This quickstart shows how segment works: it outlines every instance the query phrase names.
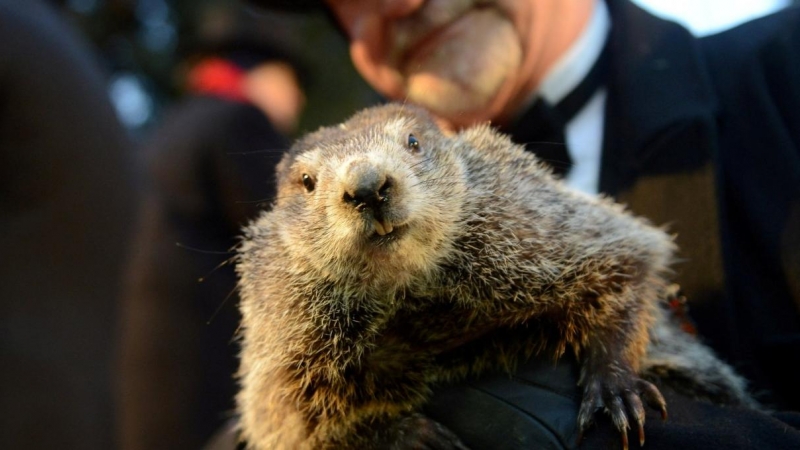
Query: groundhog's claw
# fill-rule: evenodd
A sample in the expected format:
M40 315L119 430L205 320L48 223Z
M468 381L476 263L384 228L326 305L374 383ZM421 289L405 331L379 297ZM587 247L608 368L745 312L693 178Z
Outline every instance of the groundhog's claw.
M598 409L604 409L610 416L615 426L621 434L623 450L628 450L628 431L631 427L631 420L636 424L640 446L644 445L645 437L644 429L645 411L642 399L650 406L661 411L662 418L666 420L666 402L658 389L653 384L633 376L622 376L618 374L614 376L600 377L594 377L586 384L583 401L578 415L579 437L579 444L586 430L593 424L593 416Z
M666 401L656 386L644 380L637 379L637 392L647 401L648 405L655 409L659 409L663 420L667 419Z
M392 444L388 447L393 450L469 450L455 434L439 423L420 414L414 414L401 420L396 426L392 438Z

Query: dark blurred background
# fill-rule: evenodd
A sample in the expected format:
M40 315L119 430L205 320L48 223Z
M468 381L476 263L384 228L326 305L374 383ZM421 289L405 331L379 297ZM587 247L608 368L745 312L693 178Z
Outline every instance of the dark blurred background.
M158 122L165 106L182 94L176 87L176 65L187 50L199 39L227 33L236 28L266 40L281 42L307 64L309 76L306 88L308 102L298 131L311 130L323 124L330 124L361 107L375 102L376 96L357 75L349 63L346 44L323 12L307 14L269 12L250 8L237 1L229 0L52 0L64 14L95 46L110 76L109 92L124 124L141 137Z

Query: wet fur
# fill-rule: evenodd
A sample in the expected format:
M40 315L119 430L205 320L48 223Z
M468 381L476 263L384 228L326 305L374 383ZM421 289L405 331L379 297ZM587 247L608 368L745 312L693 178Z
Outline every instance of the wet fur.
M669 235L608 200L586 196L567 189L537 159L486 124L452 135L444 134L424 111L407 106L390 105L364 110L340 126L320 129L297 142L278 167L278 198L273 206L245 230L238 266L243 313L239 406L243 438L255 449L402 447L431 439L460 445L448 431L418 414L434 383L455 381L470 373L511 369L521 359L543 351L555 358L569 350L582 360L581 382L587 398L599 395L598 386L642 375L680 379L685 389L701 397L737 404L752 404L741 379L707 349L666 320L661 303L666 294L674 245ZM371 218L341 200L356 173L392 177L387 202L379 216L397 226L394 235L376 236ZM419 139L421 151L408 147L409 133ZM313 176L314 190L308 193L302 175ZM590 403L583 415L593 415L595 403Z

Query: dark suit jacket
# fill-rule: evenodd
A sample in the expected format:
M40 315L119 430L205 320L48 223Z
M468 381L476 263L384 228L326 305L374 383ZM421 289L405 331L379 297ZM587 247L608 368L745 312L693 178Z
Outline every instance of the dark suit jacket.
M800 386L796 383L797 375L785 370L786 361L800 357L800 9L787 10L697 42L681 28L652 17L628 3L610 2L615 30L612 34L612 74L608 87L607 124L602 163L601 189L629 204L632 210L670 228L677 236L683 262L677 265L678 277L701 335L721 354L751 379L757 391L770 391L762 399L776 406L800 410Z
M800 376L787 366L800 357L800 143L800 10L787 10L699 41L678 25L655 18L627 1L608 0L612 20L610 69L600 188L658 224L669 224L682 250L676 276L689 300L690 311L704 339L752 381L755 393L769 406L800 411ZM501 375L474 380L438 391L427 411L476 449L571 448L577 443L575 419L580 398L575 361L566 360L555 366L534 360L512 377ZM664 423L648 412L647 449L695 448L800 448L800 413L770 414L720 407L688 399L664 387L671 419ZM599 413L597 426L589 432L580 449L619 448L620 442L606 417Z

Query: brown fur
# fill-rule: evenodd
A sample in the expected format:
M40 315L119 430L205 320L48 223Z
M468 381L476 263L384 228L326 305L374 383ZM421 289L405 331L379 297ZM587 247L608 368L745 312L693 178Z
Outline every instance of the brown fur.
M660 304L666 293L674 246L669 235L606 199L586 196L565 188L536 158L484 124L453 135L445 135L425 112L409 106L390 105L362 111L340 126L321 129L296 143L278 167L278 197L273 207L246 229L238 266L243 314L239 405L243 438L254 448L402 448L422 442L438 442L456 448L461 444L446 429L418 414L434 383L453 381L471 373L512 368L520 359L545 350L556 357L569 350L579 355L584 399L578 424L584 430L597 408L606 407L623 434L631 421L641 427L642 407L605 405L602 398L609 395L633 404L630 392L639 392L646 403L658 408L665 407L657 388L638 377L646 370L671 366L697 383L689 388L701 394L706 379L691 374L697 365L690 355L679 361L669 359L695 346L711 373L720 362L692 338L683 334L666 350L651 335L665 338L682 332L665 320ZM742 380L727 372L713 379L726 394L709 396L748 404Z

